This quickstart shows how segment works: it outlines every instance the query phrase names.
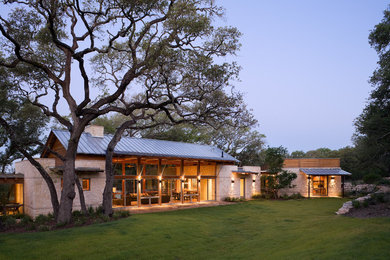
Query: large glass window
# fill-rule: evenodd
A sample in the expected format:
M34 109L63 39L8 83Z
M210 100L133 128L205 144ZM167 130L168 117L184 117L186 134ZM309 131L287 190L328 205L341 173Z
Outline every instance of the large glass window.
M123 175L122 168L122 163L115 163L114 165L113 163L114 175Z
M201 192L200 197L201 195L201 200L215 200L215 179L201 179Z
M136 176L137 172L137 169L136 164L132 163L126 163L125 165L124 163L125 169L125 175L130 176Z
M114 179L113 186L113 206L124 206L124 183L123 181L125 180L120 180Z
M145 175L150 175L157 176L158 174L158 165L152 165L149 164L145 165Z
M126 206L136 206L137 204L137 181L135 180L125 180L125 195L126 201L125 199Z
M163 176L179 176L179 167L178 167L175 165L170 165L166 164L168 165L162 165L162 168Z
M162 180L161 188L162 198L162 203L177 203L181 202L180 198L181 194L180 185L180 180L178 179L171 179L167 180Z
M214 164L212 165L201 165L200 168L201 175L208 176L215 176L216 174L216 165Z

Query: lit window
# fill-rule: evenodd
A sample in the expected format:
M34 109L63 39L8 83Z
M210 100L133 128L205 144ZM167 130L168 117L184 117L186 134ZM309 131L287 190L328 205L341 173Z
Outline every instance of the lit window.
M88 178L83 178L82 181L82 187L84 191L89 191L90 189L90 179Z

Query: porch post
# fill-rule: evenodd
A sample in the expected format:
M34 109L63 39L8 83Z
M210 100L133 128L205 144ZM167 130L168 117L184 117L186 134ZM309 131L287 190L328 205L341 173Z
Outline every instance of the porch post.
M161 163L161 159L158 159L158 173L159 177L158 184L158 194L159 198L158 202L160 206L162 203L162 196L161 192L162 180Z
M308 197L310 200L310 183L311 177L309 174L307 178L308 180Z
M141 161L140 157L137 157L137 169L136 167L137 173L137 181L136 179L137 183L137 206L140 207L141 205L141 196L140 198L141 192L140 194L141 188L141 168L140 170L141 165Z
M200 202L200 195L201 191L200 178L201 178L200 171L200 162L198 159L197 166L197 188L198 198L198 202Z
M183 158L180 162L180 174L181 178L180 176L181 190L181 202L183 205L184 201L184 162Z
M345 176L341 176L342 182L341 187L342 185L342 198L344 198L344 184L345 178L344 180Z

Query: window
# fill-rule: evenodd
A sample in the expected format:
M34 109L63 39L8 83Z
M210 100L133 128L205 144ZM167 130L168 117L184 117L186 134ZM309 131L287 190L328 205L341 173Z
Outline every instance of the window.
M90 178L83 178L82 181L82 187L84 191L89 191L90 189Z

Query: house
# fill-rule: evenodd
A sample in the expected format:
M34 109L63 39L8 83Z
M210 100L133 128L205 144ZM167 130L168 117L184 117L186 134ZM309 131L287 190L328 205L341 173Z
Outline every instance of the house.
M283 170L296 173L297 177L292 183L292 187L279 190L279 196L285 195L290 195L298 193L305 197L344 197L344 185L345 177L351 175L351 173L345 171L340 168L340 158L307 158L291 159L289 158L284 160ZM263 193L266 187L266 183L262 183ZM267 174L267 170L262 170L262 175Z
M113 161L114 169L113 207L130 207L153 206L164 204L189 203L198 203L204 201L220 201L228 197L236 197L249 198L253 195L260 192L260 166L251 166L237 167L239 161L216 147L205 145L149 139L123 137L115 148ZM93 125L87 127L80 139L76 160L76 173L82 185L87 206L97 207L101 204L103 191L105 186L105 154L106 148L112 136L104 134L104 127ZM34 217L40 214L46 214L52 211L49 191L44 180L36 169L27 160L15 163L15 171L24 175L24 210L26 214ZM59 197L61 196L62 178L62 161L52 154L50 150L65 154L70 134L64 130L52 130L45 145L51 149L45 149L38 160L49 173L53 180ZM77 190L73 204L73 209L81 209Z

